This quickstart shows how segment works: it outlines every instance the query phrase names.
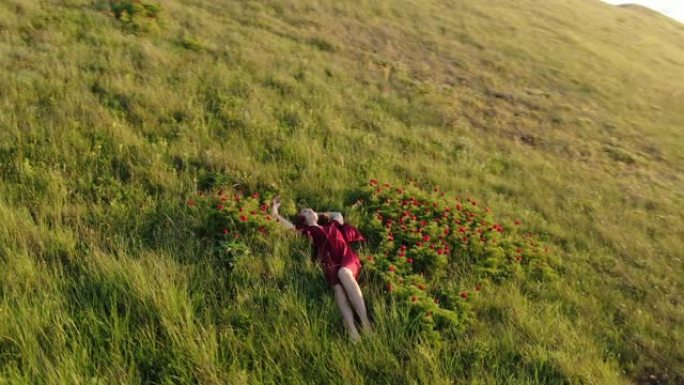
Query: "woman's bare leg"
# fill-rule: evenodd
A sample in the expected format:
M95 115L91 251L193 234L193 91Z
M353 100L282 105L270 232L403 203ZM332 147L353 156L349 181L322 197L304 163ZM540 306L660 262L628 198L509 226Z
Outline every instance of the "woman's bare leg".
M363 330L370 331L370 323L367 316L365 304L361 290L351 270L345 267L341 267L338 272L338 277L349 300L359 316Z
M360 337L355 325L354 320L353 312L344 289L339 283L333 286L336 301L341 312L343 316L344 322L351 336L352 340L358 340Z

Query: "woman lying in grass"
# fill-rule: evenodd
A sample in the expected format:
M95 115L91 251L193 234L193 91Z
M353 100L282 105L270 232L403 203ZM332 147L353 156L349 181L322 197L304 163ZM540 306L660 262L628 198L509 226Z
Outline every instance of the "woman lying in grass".
M310 208L301 209L296 217L294 224L279 215L280 197L274 197L272 204L272 213L275 219L287 228L296 230L308 236L313 242L317 258L323 268L326 280L333 288L336 301L344 318L344 322L353 340L359 340L359 334L355 325L351 304L359 316L364 331L370 331L370 326L362 293L357 281L361 267L360 259L350 246L351 242L365 241L365 239L355 227L345 223L340 212L324 213L320 215Z

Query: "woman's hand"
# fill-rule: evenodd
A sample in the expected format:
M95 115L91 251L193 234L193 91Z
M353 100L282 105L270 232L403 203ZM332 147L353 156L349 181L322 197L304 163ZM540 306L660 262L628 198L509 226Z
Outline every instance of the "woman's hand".
M290 229L295 229L295 226L289 221L281 216L278 212L278 210L281 204L281 199L279 195L273 198L271 206L272 215L274 216L276 221L282 224L285 228Z
M277 214L280 206L281 206L281 197L278 195L274 197L272 201L272 213Z

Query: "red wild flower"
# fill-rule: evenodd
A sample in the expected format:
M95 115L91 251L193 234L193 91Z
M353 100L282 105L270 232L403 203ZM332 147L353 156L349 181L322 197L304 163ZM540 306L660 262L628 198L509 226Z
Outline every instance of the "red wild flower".
M187 204L189 207L193 207L195 205L195 201L192 199L188 199Z
M394 272L396 269L394 265L390 265L388 269L390 272Z
M468 292L466 291L462 291L460 294L461 297L465 299L467 299L468 295Z
M424 240L422 241L428 242L430 240L430 236L428 235L423 235L422 239Z
M370 179L369 184L372 186L376 186L378 183L379 182L375 179Z
M218 204L220 205L217 205L217 210L221 211L222 209L223 211L224 206L222 204Z
M223 229L223 234L226 235L229 233L229 230L226 228Z
M520 225L521 223L522 222L518 219L516 219L514 223L517 225Z
M415 261L411 258L408 258L406 259L407 263L411 263L410 264L414 262Z
M244 215L241 215L240 218L241 221L246 222L248 219L248 217Z

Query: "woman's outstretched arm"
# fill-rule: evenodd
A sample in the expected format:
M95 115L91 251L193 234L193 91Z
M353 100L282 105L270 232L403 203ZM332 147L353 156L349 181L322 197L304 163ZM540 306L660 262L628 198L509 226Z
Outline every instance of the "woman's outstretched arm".
M278 211L279 208L281 204L281 201L280 196L277 196L273 198L271 211L273 216L275 220L282 224L285 228L290 229L295 229L295 226L289 221L285 218L280 215Z

